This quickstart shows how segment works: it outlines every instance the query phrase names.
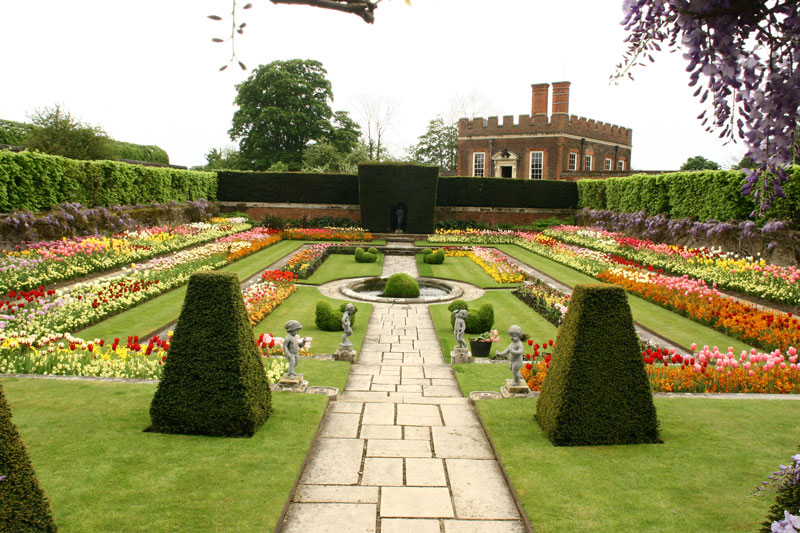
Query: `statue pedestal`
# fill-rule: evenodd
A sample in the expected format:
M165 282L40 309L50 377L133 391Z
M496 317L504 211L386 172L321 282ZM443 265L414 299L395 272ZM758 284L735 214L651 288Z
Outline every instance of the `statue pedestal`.
M295 376L291 377L286 374L284 374L277 384L277 388L281 390L297 392L305 392L308 388L308 382L303 379L303 374L296 374Z
M523 397L530 396L531 392L529 388L525 382L521 381L519 385L513 385L513 379L506 379L505 385L501 389L501 394L505 397Z
M353 349L352 343L340 343L337 350L333 355L335 360L340 361L347 361L353 363L355 362L356 353Z
M455 347L450 353L451 357L451 365L458 364L471 363L472 359L470 355L469 350L466 348Z

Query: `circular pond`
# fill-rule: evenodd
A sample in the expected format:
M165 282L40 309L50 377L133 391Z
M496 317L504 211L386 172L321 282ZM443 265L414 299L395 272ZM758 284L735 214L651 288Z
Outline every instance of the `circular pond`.
M376 302L403 303L431 303L447 301L460 297L463 292L461 288L439 280L428 278L416 278L420 287L420 296L416 298L396 298L383 296L385 286L388 278L366 278L349 283L341 288L342 293L350 298L367 301Z

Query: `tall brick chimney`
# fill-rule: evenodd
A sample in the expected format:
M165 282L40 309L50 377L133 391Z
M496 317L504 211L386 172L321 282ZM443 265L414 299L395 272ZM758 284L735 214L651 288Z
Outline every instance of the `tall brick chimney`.
M553 91L552 114L562 113L567 114L569 113L569 92L570 82L565 81L563 82L552 82Z
M549 86L549 83L541 83L539 84L532 84L532 109L531 114L532 116L539 115L547 115Z

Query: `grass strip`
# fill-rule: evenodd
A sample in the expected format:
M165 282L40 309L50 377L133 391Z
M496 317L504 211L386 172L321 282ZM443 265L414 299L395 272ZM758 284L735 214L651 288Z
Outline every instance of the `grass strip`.
M501 340L492 347L492 352L505 349L510 341L507 331L510 326L516 324L537 343L556 338L556 327L544 319L524 303L513 295L510 290L489 291L481 298L468 302L469 308L476 309L487 302L493 305L495 312L495 323L492 329L499 329ZM450 312L447 308L449 303L428 306L429 308L446 362L450 362L450 352L456 344L453 328L450 323ZM464 334L465 340L477 335L469 334ZM505 383L501 381L495 388L498 388ZM488 390L486 389L472 389L476 390Z
M43 489L51 500L55 520L62 531L269 531L275 527L328 402L325 396L273 392L273 413L253 438L226 438L143 433L143 429L150 424L149 407L156 385L43 380L39 379L4 379L3 384L17 425L27 446Z
M664 444L586 447L555 447L547 439L533 418L536 399L479 400L476 405L515 489L537 533L563 531L566 522L581 531L630 531L667 533L756 531L774 497L752 498L748 495L781 463L785 464L796 450L798 430L798 402L792 401L655 398Z
M430 277L448 279L470 283L482 288L506 288L518 286L520 284L504 284L496 282L492 277L473 261L467 257L448 256L442 264L436 265L424 263L424 255L418 254L416 258L420 277Z
M180 313L186 291L186 284L167 293L142 303L133 308L108 318L91 327L78 331L75 335L84 339L103 339L110 341L117 337L124 343L129 335L144 336L177 319ZM218 270L235 273L243 280L265 268L287 254L302 246L303 241L281 241Z
M297 365L297 372L303 375L309 386L328 386L337 387L340 393L343 392L349 375L350 363L343 361L336 361L318 360L301 357Z
M331 281L345 278L362 277L380 277L384 255L379 253L378 260L374 263L359 263L355 261L355 256L348 254L330 254L320 267L307 279L302 281L303 284L317 285Z
M628 300L635 321L661 336L687 348L693 343L700 345L717 346L724 352L732 345L737 354L742 350L751 350L752 346L691 320L676 313L644 300L628 293ZM581 283L599 283L596 279L515 245L496 245L498 249L561 282L571 287Z
M315 312L317 300L324 300L329 302L338 315L342 300L335 300L322 295L316 287L308 287L298 286L295 292L254 328L257 336L263 333L269 333L277 337L285 337L284 324L289 320L297 320L304 326L299 335L306 337L312 337L312 352L316 354L321 353L334 353L342 339L342 331L332 332L319 330L315 324ZM356 350L360 351L368 319L372 309L372 304L361 302L352 302L358 311L354 319L353 335L349 338Z

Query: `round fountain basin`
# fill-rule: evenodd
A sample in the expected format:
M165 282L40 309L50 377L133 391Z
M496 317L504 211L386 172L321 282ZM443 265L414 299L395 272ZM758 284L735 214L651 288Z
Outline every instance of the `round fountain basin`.
M452 300L462 295L463 291L460 287L456 287L445 282L429 278L416 278L420 287L420 296L416 298L398 298L382 296L388 278L368 278L355 281L344 286L341 290L347 296L354 299L373 302L398 303L432 303Z

